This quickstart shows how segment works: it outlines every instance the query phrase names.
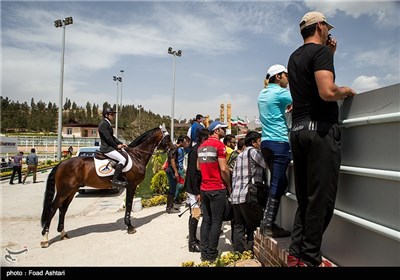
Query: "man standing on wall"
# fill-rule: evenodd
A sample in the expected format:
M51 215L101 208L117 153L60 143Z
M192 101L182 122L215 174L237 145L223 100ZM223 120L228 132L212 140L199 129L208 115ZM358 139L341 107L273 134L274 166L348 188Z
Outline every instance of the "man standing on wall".
M305 43L292 53L289 59L288 66L290 89L293 100L292 125L290 136L290 141L294 163L295 187L298 206L295 216L292 232L292 241L289 248L288 266L318 266L323 265L320 251L323 234L329 223L333 214L338 182L339 172L341 161L341 134L338 124L338 106L337 101L356 94L350 87L340 87L335 84L335 74L333 62L333 55L336 49L336 40L330 38L329 31L334 27L328 23L325 17L322 13L314 11L305 14L300 23L300 31Z

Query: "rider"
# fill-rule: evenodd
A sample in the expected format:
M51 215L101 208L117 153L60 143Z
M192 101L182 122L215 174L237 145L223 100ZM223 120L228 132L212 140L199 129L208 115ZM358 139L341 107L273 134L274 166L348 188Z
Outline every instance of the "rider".
M118 140L113 134L113 130L111 126L111 122L114 118L114 114L117 112L110 108L105 108L102 114L104 118L100 123L98 127L98 131L101 139L100 152L104 153L108 157L117 161L118 163L115 169L113 178L111 182L114 187L126 187L127 183L118 179L126 162L125 157L118 151L127 145Z

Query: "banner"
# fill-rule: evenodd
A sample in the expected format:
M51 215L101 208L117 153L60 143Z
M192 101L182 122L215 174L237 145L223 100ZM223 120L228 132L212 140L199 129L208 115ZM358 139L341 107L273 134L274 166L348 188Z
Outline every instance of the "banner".
M18 138L12 138L8 137L0 136L0 153L16 153L18 152L17 139Z

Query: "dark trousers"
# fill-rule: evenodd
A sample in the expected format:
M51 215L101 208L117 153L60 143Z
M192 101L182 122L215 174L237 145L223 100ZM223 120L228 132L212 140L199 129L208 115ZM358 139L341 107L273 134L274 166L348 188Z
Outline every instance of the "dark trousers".
M211 261L215 260L218 256L218 245L225 207L227 193L225 188L224 190L208 191L201 191L201 199L202 221L200 230L201 250L201 255L202 259Z
M258 205L253 206L246 203L239 204L232 204L233 208L235 220L233 228L231 229L233 232L233 246L235 251L242 253L245 251L249 250L253 251L254 239L254 232L256 228L260 226L260 222L262 218L263 214L262 208Z
M13 169L10 180L10 184L13 183L16 172L18 175L18 183L22 183L22 178L21 171L22 167L20 166L13 166Z
M292 240L289 250L289 254L299 258L303 262L310 266L317 266L322 262L320 250L323 234L332 218L337 191L338 180L341 161L341 133L338 125L333 125L327 133L323 133L315 131L303 130L291 132L290 139L294 164L295 186L298 207L295 216L292 233Z
M270 186L269 195L275 199L280 200L280 199L287 187L288 183L287 176L286 174L288 165L291 160L290 146L288 142L270 141L262 141L261 148L262 154L271 174Z
M169 189L168 194L175 196L176 191L177 181L173 170L172 167L169 166L166 171L166 174L168 179L169 185Z

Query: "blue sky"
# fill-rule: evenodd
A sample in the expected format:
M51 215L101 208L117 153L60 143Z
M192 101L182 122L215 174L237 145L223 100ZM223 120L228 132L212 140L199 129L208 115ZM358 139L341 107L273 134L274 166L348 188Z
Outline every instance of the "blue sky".
M169 46L183 51L182 57L176 57L175 119L193 118L197 113L208 115L213 119L219 117L220 103L232 104L232 116L247 117L251 120L258 115L257 100L268 67L276 63L286 65L290 55L302 42L298 25L304 13L314 10L321 11L335 27L330 33L339 41L335 57L336 84L350 86L360 93L400 82L400 2L394 1L238 1L120 1L79 1L73 2L51 1L1 1L2 96L15 101L30 103L32 97L37 101L59 103L62 29L53 27L54 20L72 16L75 23L66 27L66 36L64 82L64 99L68 98L82 106L88 102L102 105L104 101L116 104L117 86L112 77L123 71L122 104L142 105L145 109L161 115L171 115L173 57L166 52Z

